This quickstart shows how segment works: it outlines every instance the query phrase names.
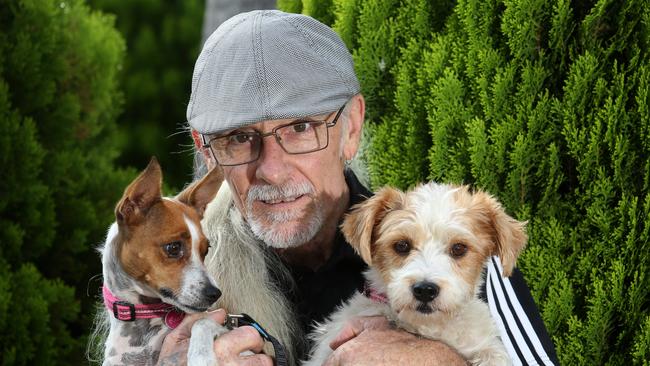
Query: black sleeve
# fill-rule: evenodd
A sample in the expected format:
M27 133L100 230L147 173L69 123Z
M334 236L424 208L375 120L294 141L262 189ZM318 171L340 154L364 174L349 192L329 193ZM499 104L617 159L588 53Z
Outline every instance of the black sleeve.
M487 269L484 293L492 315L499 329L502 340L512 360L514 365L559 365L554 347L521 272L516 267L510 277L503 277L501 264L498 257L492 257Z

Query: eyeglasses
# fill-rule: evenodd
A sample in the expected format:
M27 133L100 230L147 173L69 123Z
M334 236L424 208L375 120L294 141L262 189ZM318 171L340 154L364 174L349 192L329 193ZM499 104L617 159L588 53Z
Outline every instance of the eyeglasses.
M346 105L342 105L331 122L307 119L294 121L288 124L277 126L267 133L261 133L257 131L237 131L224 136L218 136L206 141L206 136L203 136L204 148L209 148L217 163L222 166L232 166L250 163L259 160L263 138L273 135L276 141L287 154L305 154L325 149L329 142L329 128L335 126Z

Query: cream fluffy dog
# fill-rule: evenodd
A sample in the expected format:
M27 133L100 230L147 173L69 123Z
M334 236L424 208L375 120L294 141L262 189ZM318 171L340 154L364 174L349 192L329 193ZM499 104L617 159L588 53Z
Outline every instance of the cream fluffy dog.
M366 291L356 294L324 323L317 325L312 337L316 346L307 365L321 365L332 352L329 345L340 332L346 322L353 317L383 315L398 327L427 338L439 340L453 347L467 360L475 365L510 365L511 361L499 337L497 329L486 304L477 297L484 280L483 271L490 256L498 255L507 277L511 274L518 256L526 244L525 224L510 217L493 197L483 192L471 192L467 186L457 186L428 183L406 193L390 188L384 188L366 201L354 207L342 223L342 231L348 241L368 264Z

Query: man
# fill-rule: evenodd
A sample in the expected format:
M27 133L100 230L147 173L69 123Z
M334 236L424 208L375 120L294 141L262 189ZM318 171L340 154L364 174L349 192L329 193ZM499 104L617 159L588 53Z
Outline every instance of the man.
M341 40L330 28L307 16L273 11L256 11L235 16L220 26L206 43L196 65L187 116L195 142L208 167L220 166L233 196L227 203L235 208L231 214L239 217L259 245L276 253L280 260L269 267L284 267L290 279L278 285L285 290L290 308L297 314L293 320L305 333L313 321L321 320L343 301L362 288L364 264L342 237L338 229L342 217L349 207L372 195L345 166L358 151L365 110L365 105L349 52ZM352 321L339 337L330 364L385 364L442 365L465 364L465 360L446 345L391 328L384 318L360 318ZM554 350L519 272L510 280L488 279L490 307L502 330L502 337L515 363L553 364ZM253 329L239 328L216 339L214 349L223 364L272 364L270 358L262 354L239 356L245 350L260 352L264 341ZM194 316L166 338L159 362L164 364L183 352ZM216 217L206 211L205 234L221 248L230 247L229 238L213 234ZM224 312L209 315L223 323Z

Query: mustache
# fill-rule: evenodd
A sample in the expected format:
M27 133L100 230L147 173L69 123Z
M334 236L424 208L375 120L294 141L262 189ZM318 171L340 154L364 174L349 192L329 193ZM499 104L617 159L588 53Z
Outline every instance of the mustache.
M298 183L288 183L280 185L252 185L249 189L247 195L247 204L251 204L257 200L261 200L265 201L270 200L281 200L304 195L313 194L315 190L313 186L307 182L302 182Z

